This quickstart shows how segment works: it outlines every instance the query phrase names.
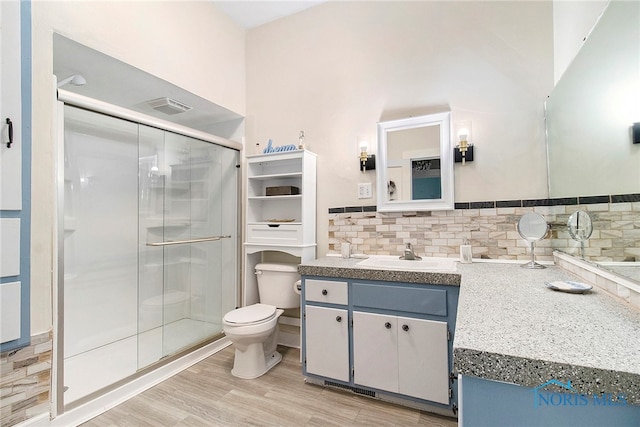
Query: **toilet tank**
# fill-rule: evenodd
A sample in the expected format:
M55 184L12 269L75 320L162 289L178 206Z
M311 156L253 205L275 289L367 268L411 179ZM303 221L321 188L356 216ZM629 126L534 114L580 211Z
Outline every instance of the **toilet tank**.
M272 305L282 309L295 308L300 307L300 295L295 292L295 284L300 278L298 271L298 264L278 263L261 263L256 265L255 270L256 271L260 303Z

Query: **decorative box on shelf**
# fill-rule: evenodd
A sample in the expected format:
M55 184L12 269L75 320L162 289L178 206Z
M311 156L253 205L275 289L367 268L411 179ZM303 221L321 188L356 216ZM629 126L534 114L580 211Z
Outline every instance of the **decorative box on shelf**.
M299 195L300 191L299 187L291 186L273 186L271 187L266 187L266 196L270 196L291 195Z

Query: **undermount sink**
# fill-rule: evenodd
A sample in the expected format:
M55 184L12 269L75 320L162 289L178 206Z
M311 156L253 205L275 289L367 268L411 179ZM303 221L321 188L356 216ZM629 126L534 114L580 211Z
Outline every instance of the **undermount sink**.
M392 270L411 271L456 271L456 258L446 258L426 257L419 260L407 260L401 259L397 256L392 256L379 255L372 256L356 264L356 267Z

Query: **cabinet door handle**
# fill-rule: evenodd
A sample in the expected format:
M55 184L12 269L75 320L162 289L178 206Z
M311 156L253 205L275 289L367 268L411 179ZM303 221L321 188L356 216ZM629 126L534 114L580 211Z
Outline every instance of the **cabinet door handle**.
M7 148L11 148L11 146L13 143L13 124L10 118L6 118L6 123L8 126L8 141L6 144Z
M405 324L403 326L402 324L402 329L403 331L407 331L409 330L409 326Z
M390 329L391 329L391 325L392 326L390 322L386 322L385 324L385 328Z
M337 322L341 322L342 318L342 317L338 315L337 317L336 315L336 320Z
M322 291L322 295L326 296L328 293L327 289L323 289Z

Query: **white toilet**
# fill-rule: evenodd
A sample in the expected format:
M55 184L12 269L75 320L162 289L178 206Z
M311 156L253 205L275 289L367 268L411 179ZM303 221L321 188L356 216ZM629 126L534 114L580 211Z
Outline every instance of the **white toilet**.
M252 305L233 310L225 315L223 319L223 331L235 347L234 367L231 372L234 376L245 379L258 378L282 360L282 355L276 351L278 340L278 319L285 309L300 307L300 295L295 292L295 284L300 278L297 268L298 264L262 263L257 265L255 269L257 277L259 296L260 302Z

